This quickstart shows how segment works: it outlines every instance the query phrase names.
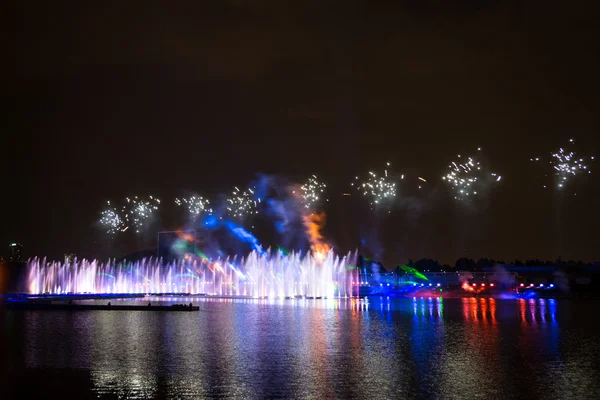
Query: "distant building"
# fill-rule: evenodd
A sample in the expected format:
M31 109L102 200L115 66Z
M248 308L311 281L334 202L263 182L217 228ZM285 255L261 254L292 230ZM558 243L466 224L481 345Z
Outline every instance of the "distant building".
M9 259L8 257L9 262L14 263L18 263L23 261L22 255L22 251L23 247L21 244L17 243L11 243L9 247Z

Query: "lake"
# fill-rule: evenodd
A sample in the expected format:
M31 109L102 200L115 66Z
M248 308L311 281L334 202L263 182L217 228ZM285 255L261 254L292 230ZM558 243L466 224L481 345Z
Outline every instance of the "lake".
M124 311L1 311L0 329L2 358L0 398L186 398L397 399L535 399L600 399L600 357L597 322L600 302L594 300L542 299L503 300L487 298L442 299L438 298L385 298L318 300L254 300L162 297L149 299L156 303L193 303L200 306L199 312ZM110 300L114 304L136 303L130 300Z

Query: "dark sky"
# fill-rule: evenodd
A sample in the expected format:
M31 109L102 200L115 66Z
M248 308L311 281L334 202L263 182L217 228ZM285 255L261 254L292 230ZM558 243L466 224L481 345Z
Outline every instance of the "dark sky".
M298 2L272 1L172 2L16 2L3 12L7 29L2 85L6 103L3 121L4 211L0 243L23 242L26 254L58 257L71 250L83 256L104 256L95 223L104 201L129 195L154 193L167 201L187 190L211 196L244 184L260 173L284 175L299 181L316 172L338 190L330 194L333 219L329 223L349 227L354 216L334 206L340 192L355 174L390 160L398 171L417 171L435 186L453 155L482 146L492 167L503 175L503 185L489 195L484 207L466 211L456 207L441 184L416 217L388 224L378 236L389 263L401 258L431 257L449 262L461 255L502 259L524 258L600 260L599 179L594 176L573 186L578 196L543 191L528 158L546 154L574 136L590 156L599 150L600 86L599 13L594 1L402 1L398 2L309 0ZM338 236L330 239L346 249L354 246Z

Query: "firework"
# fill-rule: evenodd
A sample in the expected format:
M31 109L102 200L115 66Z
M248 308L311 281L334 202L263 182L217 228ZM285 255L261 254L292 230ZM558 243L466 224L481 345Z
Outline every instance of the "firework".
M107 233L113 235L120 232L124 232L131 227L138 233L145 223L153 214L158 208L160 204L160 200L156 197L150 196L146 199L135 196L131 198L127 197L123 205L118 208L111 205L110 201L107 202L107 208L101 214L101 218L100 223L107 228Z
M101 212L100 224L104 226L107 230L107 234L114 235L125 230L126 228L126 224L119 214L119 210L111 205L110 201L107 201L107 208Z
M126 203L123 207L127 221L135 230L137 234L144 224L158 208L160 204L160 200L150 195L148 199L140 198L137 195L132 198L126 198Z
M495 173L490 172L482 165L477 156L463 158L459 154L457 161L452 161L449 167L449 171L441 178L450 184L452 189L455 193L454 198L458 200L466 200L477 194L487 187L492 182L498 182L503 178ZM476 150L481 152L481 147Z
M254 198L255 194L254 190L250 188L244 191L239 191L241 190L235 186L231 197L226 199L227 203L227 211L230 216L236 218L242 218L252 214L258 214L257 206L257 202ZM258 199L258 203L260 203L260 199Z
M575 152L571 149L566 149L561 147L556 152L552 153L549 162L552 167L552 175L554 175L556 179L556 184L558 189L564 188L568 182L569 178L573 178L582 174L592 174L585 157L577 157ZM575 139L570 139L568 147L574 147L575 143ZM542 161L540 157L530 159L533 162L538 162ZM590 157L590 160L594 160L594 157Z
M185 204L192 219L196 219L199 215L206 212L208 213L212 213L212 209L209 207L210 203L208 199L204 199L203 197L194 196L187 198L176 198L175 202L177 206L181 206Z
M428 181L428 180L420 176L417 177L418 182L416 182L417 188L418 189L420 190L426 187L427 187Z
M396 195L396 183L392 182L388 176L388 169L386 168L381 175L369 170L366 181L360 181L358 175L355 179L350 185L357 189L361 195L370 198L371 207L374 207L386 201L393 199ZM387 162L385 167L389 167L391 163Z
M322 199L327 184L319 182L316 175L312 175L305 184L300 187L301 191L301 195L303 200L304 205L306 208L313 209Z

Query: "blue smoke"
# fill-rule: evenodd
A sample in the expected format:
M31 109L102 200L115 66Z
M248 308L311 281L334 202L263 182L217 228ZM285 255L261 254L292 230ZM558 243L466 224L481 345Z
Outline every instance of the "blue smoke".
M286 224L280 221L276 221L278 222L275 222L275 227L277 231L281 234L285 233L285 226Z
M276 229L280 234L284 234L287 230L289 222L289 218L286 212L286 208L283 202L274 200L270 198L267 203L269 213L279 219L274 224Z
M275 176L265 175L260 175L258 180L252 182L255 192L255 197L262 200L263 208L263 212L274 221L273 223L275 228L280 235L284 235L290 233L293 229L294 221L301 220L302 214L302 206L292 194L292 188L285 178Z
M242 227L231 221L220 218L213 215L207 215L202 222L203 226L211 230L216 230L222 227L226 228L236 239L243 243L248 243L252 249L262 254L265 253L258 239L251 233ZM218 255L223 255L221 251L217 249Z
M216 216L212 215L207 215L204 219L202 223L202 225L212 229L217 228L219 225L219 220Z
M260 203L261 214L269 218L276 232L281 236L278 240L282 246L289 247L296 241L300 242L301 247L305 245L305 238L302 219L304 210L300 201L292 192L294 188L288 184L286 179L279 177L260 174L258 179L248 185L252 188L254 200ZM252 249L262 254L266 253L257 238L243 227L227 218L223 209L219 209L212 215L206 215L202 221L202 227L211 230L218 230L224 228L234 236L240 243L248 243Z
M230 221L226 221L225 226L236 238L242 242L249 243L252 249L256 251L261 254L264 254L265 252L256 237L242 227L237 225Z

